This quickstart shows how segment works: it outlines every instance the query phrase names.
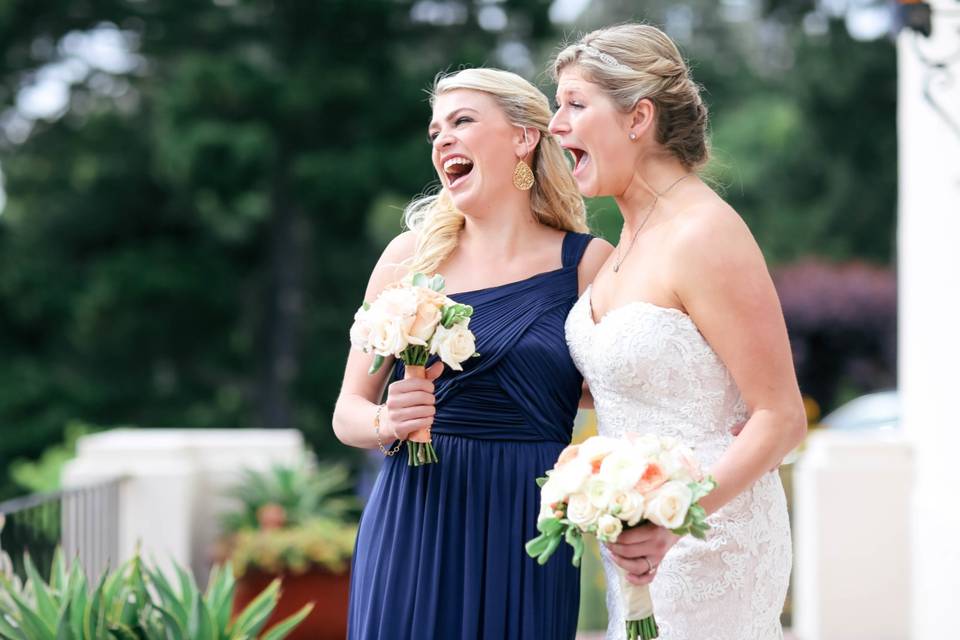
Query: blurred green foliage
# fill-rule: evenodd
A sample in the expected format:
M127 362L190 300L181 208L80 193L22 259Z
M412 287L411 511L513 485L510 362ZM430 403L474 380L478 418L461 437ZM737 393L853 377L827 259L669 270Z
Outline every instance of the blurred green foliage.
M551 23L547 0L414 2L398 0L139 0L10 0L0 5L0 160L7 200L0 217L0 496L14 492L5 472L13 458L39 456L74 418L100 425L131 423L146 427L298 427L321 455L340 449L329 427L347 348L346 331L378 252L399 229L401 205L434 181L424 134L429 112L424 91L437 71L482 64L513 67L552 93L543 65L566 33L636 17L667 27L690 60L713 114L714 182L747 219L774 265L812 253L839 260L855 256L882 263L891 260L895 199L895 50L889 42L854 42L835 21L816 34L802 28L809 3L760 1L748 21L722 13L735 3L595 1L575 25ZM133 61L125 70L89 64L71 79L69 110L36 121L17 111L17 97L55 63L79 56L70 42L98 27L125 32ZM598 232L616 241L619 223L612 201L590 202L591 219Z

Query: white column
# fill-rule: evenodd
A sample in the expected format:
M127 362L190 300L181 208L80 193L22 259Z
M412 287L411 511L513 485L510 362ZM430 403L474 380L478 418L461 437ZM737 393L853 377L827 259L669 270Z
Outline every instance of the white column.
M932 1L934 30L930 40L905 31L898 40L899 73L898 118L899 148L899 384L902 396L903 424L915 447L915 477L912 510L907 516L912 524L912 638L918 640L958 637L958 595L960 591L960 510L957 506L957 472L960 467L960 376L957 371L960 364L960 137L923 95L927 90L960 127L960 61L954 60L945 73L931 72L920 57L938 61L960 54L960 2L953 0ZM886 573L882 557L877 558L878 577ZM883 526L884 515L879 515L876 526Z
M114 566L130 558L139 544L145 559L155 558L160 563L171 561L192 569L201 585L205 583L210 564L210 551L218 534L217 517L229 505L221 494L245 467L263 469L275 463L292 463L300 459L304 451L302 435L297 430L239 430L118 429L81 438L77 447L77 457L65 466L62 482L65 489L122 477L119 504L119 547L116 551Z
M909 512L912 470L911 449L900 434L880 431L834 432L827 429L810 434L806 449L794 468L794 606L793 629L800 640L903 640L909 636L910 564L909 519L897 515Z

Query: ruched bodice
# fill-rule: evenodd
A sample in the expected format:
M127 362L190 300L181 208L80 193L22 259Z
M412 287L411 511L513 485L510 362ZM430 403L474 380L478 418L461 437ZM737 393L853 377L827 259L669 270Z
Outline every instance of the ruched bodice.
M569 549L562 549L547 566L540 567L524 553L524 541L535 537L540 494L535 479L549 469L571 437L582 381L564 340L563 324L578 295L578 264L591 237L569 232L562 242L561 268L497 287L449 294L454 300L475 307L470 323L479 355L466 361L460 373L447 368L435 383L436 409L432 434L440 463L409 468L405 454L386 459L363 514L354 558L348 635L351 640L434 638L448 640L571 640L575 633L579 595L579 573L571 566ZM397 363L394 376L403 377L403 364Z
M455 301L475 307L469 326L476 336L478 356L464 363L462 373L447 368L436 383L437 412L432 430L433 434L454 435L468 438L569 443L583 380L569 355L562 331L566 316L578 295L576 251L580 249L577 235L568 235L564 245L567 266L507 285L450 295ZM402 377L402 363L397 364L397 376Z

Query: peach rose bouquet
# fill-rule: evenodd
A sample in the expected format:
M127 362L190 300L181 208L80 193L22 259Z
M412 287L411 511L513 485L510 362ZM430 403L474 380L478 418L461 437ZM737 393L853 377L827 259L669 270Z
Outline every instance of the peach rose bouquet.
M471 306L457 303L443 294L446 282L438 273L431 278L416 272L396 286L385 289L372 303L365 301L355 315L349 336L352 346L366 353L374 353L374 358L369 373L377 372L388 357L398 358L405 363L405 378L425 377L425 365L430 355L437 355L448 367L461 372L463 362L475 355L475 335L468 329L473 310ZM439 462L428 428L411 433L407 442L408 464L417 466Z
M630 434L624 439L594 436L577 445L569 445L560 455L552 470L537 481L541 488L541 505L537 526L540 535L526 543L526 552L543 565L564 540L573 547L573 565L579 566L584 547L583 534L594 534L600 542L615 542L623 530L648 521L671 530L676 536L689 534L702 540L709 528L704 510L697 502L716 487L714 479L704 476L692 451L670 437ZM649 640L659 637L648 585L633 585L626 580L626 575L618 566L622 609L625 614L627 639Z

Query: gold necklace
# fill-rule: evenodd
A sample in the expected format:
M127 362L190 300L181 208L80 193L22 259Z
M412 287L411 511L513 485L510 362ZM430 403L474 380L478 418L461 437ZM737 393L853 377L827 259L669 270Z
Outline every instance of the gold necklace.
M628 248L621 258L619 249L620 245L617 246L617 259L614 264L613 269L614 273L618 273L623 261L627 258L635 243L639 234L652 214L655 207L660 197L670 192L681 181L693 174L688 172L673 182L667 189L660 193L655 192L655 196L646 213L641 223L633 235L630 244Z

